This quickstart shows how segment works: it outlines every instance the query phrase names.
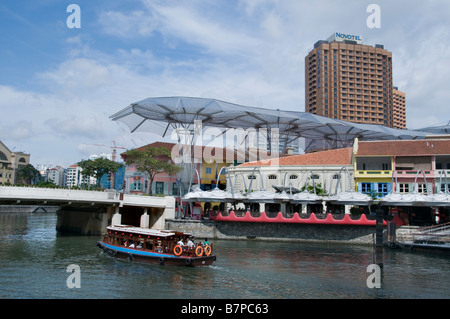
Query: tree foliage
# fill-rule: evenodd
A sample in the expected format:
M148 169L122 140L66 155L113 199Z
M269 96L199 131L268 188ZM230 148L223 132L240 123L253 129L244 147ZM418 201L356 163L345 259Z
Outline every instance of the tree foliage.
M115 162L105 158L100 157L94 160L84 160L77 163L83 170L81 174L88 176L92 176L96 178L97 182L97 186L99 186L101 178L103 175L111 173L117 171L117 169L123 166L123 164Z
M17 170L17 179L16 183L18 182L22 182L27 184L30 185L37 183L41 180L41 176L39 172L33 165L29 164L28 164L24 166L20 166Z
M183 168L174 164L170 160L170 155L171 153L168 149L160 147L152 147L148 146L145 150L137 150L139 149L128 150L124 155L124 160L127 165L135 164L137 171L148 174L150 182L149 189L149 194L152 195L152 186L154 179L157 174L166 173L171 176L175 175L183 169Z
M326 191L323 189L321 184L319 183L315 185L315 191L316 195L317 195L321 196L326 195ZM311 193L314 193L314 186L312 185L308 185L307 187L303 186L301 189L301 191L305 191L305 190Z

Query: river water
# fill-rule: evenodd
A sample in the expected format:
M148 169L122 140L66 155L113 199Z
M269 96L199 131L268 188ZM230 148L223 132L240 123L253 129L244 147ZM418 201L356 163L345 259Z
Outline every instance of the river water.
M96 245L99 237L59 236L55 230L56 214L0 213L0 298L53 299L57 298L110 299L146 298L201 299L242 299L341 298L450 298L450 258L438 255L384 249L384 266L380 274L381 288L368 288L367 279L373 273L366 270L372 262L372 247L351 245L249 241L213 240L217 260L212 266L192 268L151 265L114 259L101 251ZM69 265L79 265L79 288L68 288L68 279L72 272L66 272Z

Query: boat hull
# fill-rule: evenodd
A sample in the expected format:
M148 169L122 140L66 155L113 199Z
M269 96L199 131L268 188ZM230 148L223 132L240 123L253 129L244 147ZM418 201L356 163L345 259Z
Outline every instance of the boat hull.
M190 267L211 265L216 259L215 255L197 257L181 256L177 256L170 254L160 253L117 246L98 241L97 246L110 256L131 261L141 262L153 264L180 266L190 266Z

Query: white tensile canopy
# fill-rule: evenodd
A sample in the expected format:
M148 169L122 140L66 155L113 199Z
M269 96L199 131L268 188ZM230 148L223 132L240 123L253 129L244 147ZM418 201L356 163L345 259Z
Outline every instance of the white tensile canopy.
M277 154L280 144L282 149L286 149L287 145L300 138L306 138L305 151L314 146L315 142L322 141L332 148L344 147L352 145L354 139L365 140L421 139L431 134L427 132L395 129L380 125L358 124L329 118L303 112L277 110L240 105L215 99L192 97L177 96L173 97L157 97L149 98L133 103L110 117L113 121L117 121L127 125L132 132L149 132L159 134L163 137L181 129L188 133L190 146L195 145L196 137L201 134L203 129L210 127L218 128L224 135L228 130L237 129L243 130L247 135L251 130L261 132L267 140L269 147L275 142L270 150ZM188 169L188 180L182 181L186 188L190 188L193 174L193 165L185 164ZM197 195L204 199L204 193ZM214 195L215 199L222 197ZM261 197L256 199L261 202ZM336 198L337 202L342 198ZM356 199L352 197L352 201Z
M247 129L252 128L258 130L267 130L267 139L271 139L271 131L276 129L281 141L287 144L301 137L314 140L325 140L333 147L347 146L356 138L363 140L419 139L423 138L430 133L417 131L394 129L379 125L353 123L329 118L303 112L287 111L245 106L215 99L177 96L179 97L161 97L149 98L133 103L110 117L114 121L122 122L130 128L131 132L149 132L158 133L164 136L174 129L181 128L193 130L195 121L201 121L203 127L214 127L222 129Z

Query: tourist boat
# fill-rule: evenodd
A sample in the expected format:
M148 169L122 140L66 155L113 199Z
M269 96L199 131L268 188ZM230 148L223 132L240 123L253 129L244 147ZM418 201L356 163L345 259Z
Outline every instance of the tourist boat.
M212 244L196 243L190 247L187 245L189 240L193 241L194 237L190 234L177 231L156 230L124 225L107 226L107 233L104 237L103 241L99 241L97 245L111 256L132 261L138 261L163 265L203 266L212 264L217 258L213 253L213 249ZM180 241L184 243L183 246Z

